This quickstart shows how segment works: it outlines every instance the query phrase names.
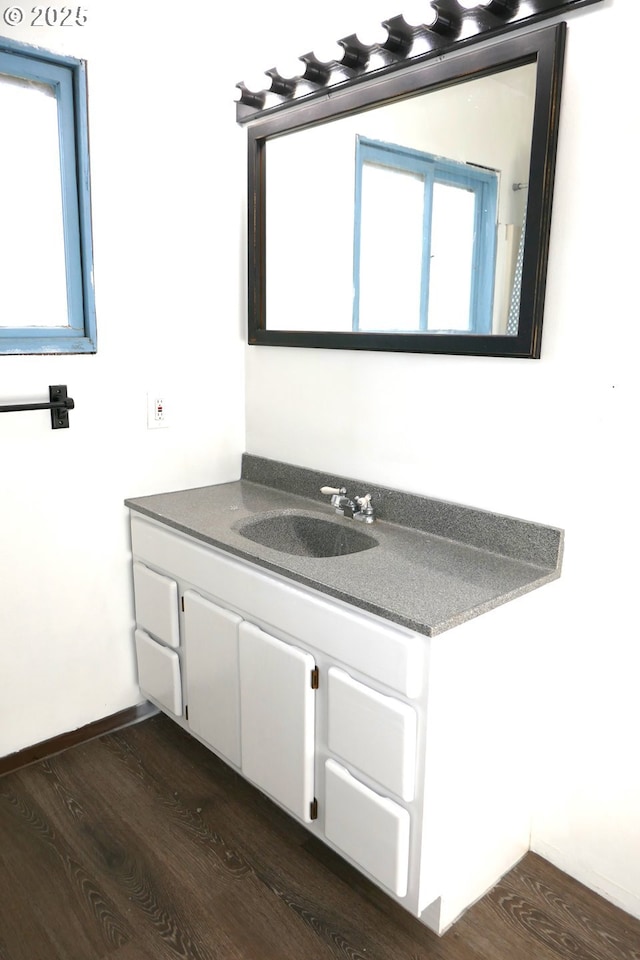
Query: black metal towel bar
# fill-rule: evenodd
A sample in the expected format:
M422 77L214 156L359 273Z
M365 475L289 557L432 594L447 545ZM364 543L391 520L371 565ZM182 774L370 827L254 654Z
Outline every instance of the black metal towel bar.
M67 396L67 385L54 385L49 387L49 402L23 403L0 405L0 413L9 412L15 412L27 410L51 410L51 423L52 429L61 429L69 427L69 410L73 409L75 405L73 399Z

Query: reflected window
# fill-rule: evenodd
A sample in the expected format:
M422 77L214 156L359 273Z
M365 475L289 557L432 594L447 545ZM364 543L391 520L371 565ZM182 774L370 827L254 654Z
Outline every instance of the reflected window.
M389 143L356 137L353 330L359 331L491 334L495 267L498 176L496 172Z
M95 352L96 346L93 289L85 71L81 61L52 54L0 39L0 121L3 137L0 165L0 353L72 353Z

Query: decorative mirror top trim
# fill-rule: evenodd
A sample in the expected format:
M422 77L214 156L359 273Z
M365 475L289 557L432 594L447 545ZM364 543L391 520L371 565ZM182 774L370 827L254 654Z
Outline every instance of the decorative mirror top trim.
M283 76L276 67L264 71L266 82L263 89L250 89L243 80L236 85L239 92L236 105L237 123L245 124L293 105L318 98L333 90L344 89L366 80L381 77L410 65L416 64L541 21L602 0L485 0L474 5L458 0L435 0L424 4L425 23L410 23L401 13L381 22L382 39L372 43L364 43L356 33L336 41L336 59L320 60L313 51L298 57L299 71L293 76Z

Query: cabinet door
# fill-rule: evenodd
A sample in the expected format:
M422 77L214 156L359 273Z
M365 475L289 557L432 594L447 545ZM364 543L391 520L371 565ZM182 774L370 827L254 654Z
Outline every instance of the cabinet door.
M330 750L405 800L410 801L414 798L415 786L417 715L412 707L394 698L382 694L359 682L340 669L332 667L328 672L328 745Z
M240 766L240 736L238 650L238 628L241 622L240 617L205 599L193 591L184 591L184 625L188 714L189 726L200 737L235 764Z
M142 692L153 699L176 716L182 715L182 700L179 658L176 652L157 642L144 631L138 628L135 632L135 640L138 670L138 681Z
M329 758L325 765L325 834L328 839L399 897L406 896L408 884L410 817L409 812L390 799L379 795L352 776L344 767Z
M289 644L284 643L252 625L242 621L239 630L241 714L242 770L245 776L306 823L312 819L311 804L314 798L314 753L315 693L311 685L311 674L316 663L311 655Z
M137 626L143 629L157 639L174 648L179 647L178 592L177 582L172 579L157 573L136 560L133 565L136 620Z

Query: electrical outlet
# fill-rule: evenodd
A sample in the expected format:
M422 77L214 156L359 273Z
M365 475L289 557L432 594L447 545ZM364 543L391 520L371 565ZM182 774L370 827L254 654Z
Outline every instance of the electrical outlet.
M147 425L148 429L158 429L168 427L167 407L166 398L163 391L155 391L147 393Z

